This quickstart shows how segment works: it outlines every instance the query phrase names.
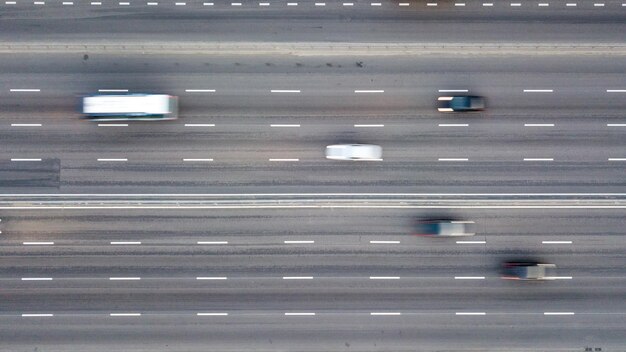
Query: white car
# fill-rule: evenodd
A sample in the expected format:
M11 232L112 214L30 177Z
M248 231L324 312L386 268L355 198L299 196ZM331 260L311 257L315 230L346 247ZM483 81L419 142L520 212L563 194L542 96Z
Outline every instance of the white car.
M326 158L336 160L382 160L382 147L377 145L361 144L342 144L340 145L330 145L326 147Z

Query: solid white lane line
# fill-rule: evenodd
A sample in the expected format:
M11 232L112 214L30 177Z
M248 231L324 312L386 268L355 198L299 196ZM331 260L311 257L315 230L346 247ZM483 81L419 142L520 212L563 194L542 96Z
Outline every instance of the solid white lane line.
M483 280L486 278L483 276L455 276L454 279L457 280Z
M456 241L457 244L486 244L486 241Z
M316 241L310 240L286 240L285 239L284 244L312 244Z
M467 161L470 159L466 158L438 158L438 161Z
M140 245L143 243L139 241L111 241L110 244L113 245Z
M572 241L542 241L542 244L571 244L574 242Z
M281 278L284 280L312 280L313 278L313 276L285 276Z
M528 123L523 125L526 127L553 127L556 125L554 124L538 124Z
M186 127L215 127L215 124L193 124L189 123L184 125Z
M299 159L297 158L270 158L269 161L299 161Z
M215 161L211 158L184 158L183 161L186 162L208 162Z
M285 128L294 128L301 127L301 125L299 124L271 124L270 127Z
M373 316L400 316L401 314L401 312L371 312L370 315Z
M40 158L11 158L11 161L15 162L30 161L34 161L39 162L43 160Z
M358 94L365 93L384 93L384 90L354 90L354 93Z
M619 124L621 123L613 124L609 123L608 125L607 123L607 127L626 127L626 124Z
M229 278L225 277L196 277L196 280L226 280Z
M372 280L397 280L401 278L398 276L370 276L369 279Z
M555 159L551 158L525 158L522 160L527 161L552 161Z
M607 89L606 92L609 93L626 93L626 89Z
M553 89L524 89L523 92L528 93L552 93L553 91Z
M109 280L112 281L124 281L128 280L133 281L141 280L141 278L139 277L109 277Z
M200 316L228 316L228 313L222 312L215 312L217 313L209 312L200 312L195 315Z
M301 93L301 90L270 90L271 93Z
M110 316L113 317L136 317L141 316L141 313L110 313Z
M355 124L354 127L357 128L375 128L384 127L384 124Z
M27 314L21 314L22 317L51 317L55 316L53 314L41 313L37 314L31 313Z
M455 312L455 315L459 315L460 316L464 315L471 316L483 316L487 314L484 312Z
M34 277L24 277L26 278L21 278L21 281L52 281L53 279L54 278L46 277L38 277L40 278Z
M542 314L547 315L575 315L575 313L573 312L545 312Z
M194 93L213 93L217 91L214 89L185 89L185 92Z
M626 158L608 158L608 161L626 161Z
M98 89L98 92L127 92L130 90L126 89Z
M23 242L23 245L54 245L54 242Z
M124 162L128 160L127 158L98 158L97 161L102 162L122 161Z
M468 124L438 124L439 127L467 127L470 125Z
M401 242L399 241L370 241L370 244L398 244Z
M197 241L197 244L212 244L210 245L219 244L228 244L228 241Z
M103 123L99 123L98 126L101 127L128 127L128 124L117 124Z
M317 314L313 312L287 312L283 314L286 316L314 316Z

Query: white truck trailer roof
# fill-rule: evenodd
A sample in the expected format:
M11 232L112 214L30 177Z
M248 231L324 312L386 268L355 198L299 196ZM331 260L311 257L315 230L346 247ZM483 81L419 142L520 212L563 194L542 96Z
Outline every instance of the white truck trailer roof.
M130 94L126 95L107 95L89 96L83 98L83 113L88 114L144 114L148 115L155 114L167 114L172 113L171 108L169 95L156 94Z

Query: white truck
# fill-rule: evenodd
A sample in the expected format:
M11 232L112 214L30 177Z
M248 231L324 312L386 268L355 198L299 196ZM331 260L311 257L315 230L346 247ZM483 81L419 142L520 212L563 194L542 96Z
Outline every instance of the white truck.
M82 97L82 112L86 119L98 121L133 120L141 120L145 121L160 120L170 120L178 118L178 98L174 96L162 94L125 94L121 95L95 95Z

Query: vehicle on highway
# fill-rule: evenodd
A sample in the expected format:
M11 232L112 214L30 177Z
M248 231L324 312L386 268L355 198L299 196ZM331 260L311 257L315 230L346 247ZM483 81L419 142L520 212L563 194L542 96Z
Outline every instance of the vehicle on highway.
M476 235L472 232L469 232L467 226L475 223L472 221L467 221L447 219L429 219L427 220L418 220L416 223L415 235L420 236L443 237L470 236Z
M169 120L176 119L178 115L178 98L174 96L162 94L125 94L121 95L98 95L86 96L82 98L82 111L84 118L97 121L134 120L150 121L157 120Z
M382 160L382 147L377 145L363 144L340 144L336 145L330 145L326 147L326 158L336 160L352 160L356 161L361 160L365 161L368 160Z
M485 106L485 98L478 96L442 96L438 98L438 112L473 112L480 111L484 110Z
M551 275L556 268L555 264L542 263L534 261L517 261L513 262L506 262L502 264L502 278L510 280L522 280L529 281L548 280L555 275Z

